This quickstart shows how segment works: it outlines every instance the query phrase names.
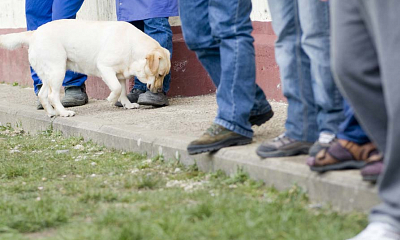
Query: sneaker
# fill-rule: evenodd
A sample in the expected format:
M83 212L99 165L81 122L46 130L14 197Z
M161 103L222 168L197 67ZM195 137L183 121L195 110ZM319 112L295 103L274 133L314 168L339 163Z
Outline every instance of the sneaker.
M61 102L64 107L71 107L84 105L88 103L88 96L86 92L86 88L85 84L80 85L82 86L66 86L65 89L65 95Z
M137 103L141 105L150 105L156 107L168 106L169 104L168 97L167 99L166 93L162 92L163 93L152 93L151 91L147 91L143 94L140 94Z
M372 222L359 234L355 237L347 240L400 240L400 231L391 225L386 223L374 222Z
M293 156L303 154L307 154L312 144L309 142L299 141L288 137L284 134L283 134L273 139L263 143L258 147L256 151L257 155L263 158L274 157L278 157Z
M206 152L216 151L222 148L237 145L243 145L251 143L252 139L238 134L219 125L214 123L207 130L200 138L192 142L188 145L187 150L190 155Z
M314 157L318 154L317 153L324 149L326 149L330 147L332 143L336 140L336 135L328 132L321 132L319 136L319 138L312 146L309 151L309 155L313 157Z
M127 93L127 96L128 100L132 103L137 103L138 101L139 95L140 95L146 92L147 91L145 91L138 89L132 88L132 89L128 95ZM115 103L115 106L119 107L123 107L123 105L119 101Z
M270 111L259 115L251 116L250 116L249 120L252 126L256 125L259 126L260 126L269 120L273 117L274 113L271 109Z

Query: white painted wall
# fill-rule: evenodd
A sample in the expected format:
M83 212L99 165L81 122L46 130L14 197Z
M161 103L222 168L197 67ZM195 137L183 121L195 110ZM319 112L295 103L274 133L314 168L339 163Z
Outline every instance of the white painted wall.
M24 4L25 6L25 0L0 0L0 28L25 28L26 26ZM95 20L116 20L115 0L85 0L84 4L78 14L78 19ZM253 0L253 11L251 17L253 21L270 21L271 19L267 2L267 0ZM179 17L174 17L176 18L171 18L171 25L180 25Z

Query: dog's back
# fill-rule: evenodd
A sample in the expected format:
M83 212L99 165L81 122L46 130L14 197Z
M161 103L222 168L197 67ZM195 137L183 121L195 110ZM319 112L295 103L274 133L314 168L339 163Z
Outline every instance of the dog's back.
M67 61L67 69L90 75L100 76L97 70L97 59L102 59L102 61L109 61L111 65L125 64L123 62L129 62L133 58L140 58L144 59L149 50L160 46L157 42L130 24L125 22L105 22L93 21L71 20L60 20L51 22L40 27L35 31L32 37L29 55L46 54L49 57L55 57L51 52L61 53L59 48L63 48L63 52Z

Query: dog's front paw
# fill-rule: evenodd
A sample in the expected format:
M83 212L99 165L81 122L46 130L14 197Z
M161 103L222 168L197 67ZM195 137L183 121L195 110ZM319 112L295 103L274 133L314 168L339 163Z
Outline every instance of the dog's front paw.
M57 114L55 110L51 108L52 109L46 109L47 115L47 116L51 118L56 116Z
M62 111L64 112L60 112L59 116L62 117L71 117L75 115L75 112L73 111Z
M123 107L126 109L137 109L139 108L139 104L135 103L129 103L131 102L124 104L123 103Z

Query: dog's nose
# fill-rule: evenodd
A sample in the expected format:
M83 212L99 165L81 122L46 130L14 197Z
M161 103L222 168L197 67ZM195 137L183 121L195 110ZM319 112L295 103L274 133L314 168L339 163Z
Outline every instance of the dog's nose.
M164 89L161 88L157 89L158 94L159 93L162 93L164 91L162 90Z

